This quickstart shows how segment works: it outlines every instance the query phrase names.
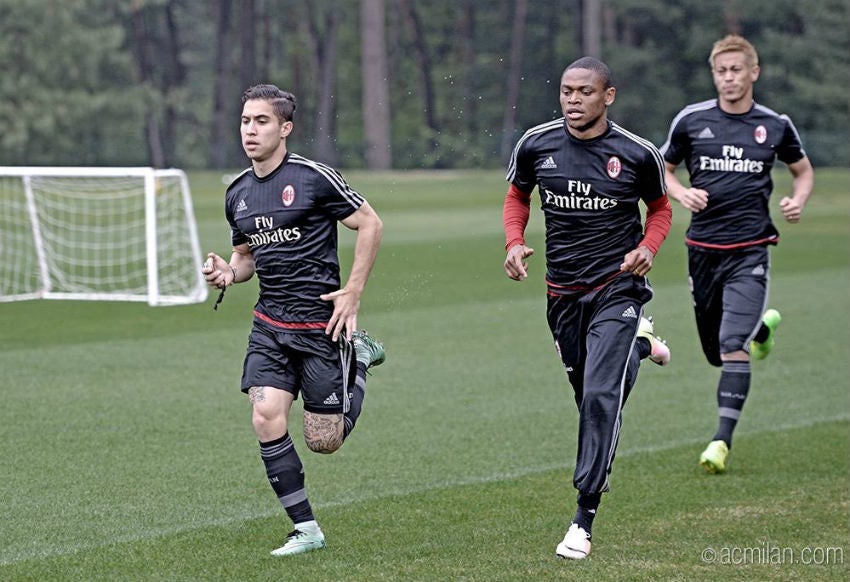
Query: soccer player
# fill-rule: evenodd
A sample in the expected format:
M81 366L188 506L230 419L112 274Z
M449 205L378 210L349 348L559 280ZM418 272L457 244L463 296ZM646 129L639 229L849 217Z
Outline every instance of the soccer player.
M382 345L357 328L357 317L361 298L381 241L382 221L366 200L351 188L336 170L287 150L286 140L293 128L295 97L273 85L256 85L243 92L240 132L243 148L252 166L239 175L226 190L225 213L230 226L233 249L229 261L211 252L203 270L208 284L221 290L257 275L259 288L240 386L252 405L252 421L270 485L295 527L282 546L271 552L273 556L287 556L323 548L326 542L308 501L302 464L288 432L288 418L293 402L300 395L303 401L303 435L310 451L333 454L353 430L364 400L367 368L381 364L386 356ZM352 266L346 283L341 288L337 235L337 222L357 232Z
M641 359L648 357L660 366L670 362L670 350L655 334L651 320L643 317L643 308L653 293L646 276L670 227L672 211L665 193L663 161L656 147L607 119L607 109L614 101L616 92L608 66L594 58L582 57L565 68L560 83L560 103L564 117L530 128L516 144L509 162L507 178L509 185L503 212L507 254L504 266L507 276L520 282L528 277L528 259L535 251L525 244L524 233L529 218L531 192L537 188L545 221L547 305L547 319L573 391L579 414L578 449L573 483L578 492L576 513L562 541L556 546L556 556L582 560L591 548L591 528L603 492L607 491L621 424L623 406L636 380ZM647 206L646 231L641 223L640 200Z
M791 119L754 102L753 87L760 74L757 52L751 44L739 35L729 35L713 44L709 60L718 98L687 106L673 119L666 142L659 148L665 160L665 174L669 195L693 214L686 234L689 276L699 340L708 363L721 368L717 392L719 422L717 431L698 461L709 473L723 473L735 430L751 384L751 361L766 358L774 343L774 334L781 319L779 312L767 307L770 264L768 246L778 244L779 234L771 220L768 204L773 188L771 173L776 158L785 163L793 178L793 195L781 199L779 206L786 221L796 224L813 189L814 173ZM673 173L684 160L691 183L685 187Z

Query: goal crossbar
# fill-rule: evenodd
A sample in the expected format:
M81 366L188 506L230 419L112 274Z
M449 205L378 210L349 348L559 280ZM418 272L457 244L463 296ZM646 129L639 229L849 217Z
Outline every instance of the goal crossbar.
M201 252L189 185L185 173L180 169L63 167L0 167L0 302L34 299L63 299L109 301L145 301L152 305L170 305L203 302L209 291L201 274Z

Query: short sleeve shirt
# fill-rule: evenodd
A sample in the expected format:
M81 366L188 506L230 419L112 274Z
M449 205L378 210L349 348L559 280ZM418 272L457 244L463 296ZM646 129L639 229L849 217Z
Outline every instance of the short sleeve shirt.
M289 152L279 167L266 177L258 178L250 168L236 178L225 193L225 212L234 246L248 244L252 253L259 284L259 297L255 307L256 315L279 326L294 330L322 329L333 311L333 303L319 299L319 295L340 289L340 271L338 257L337 222L353 214L366 200L352 189L337 171L325 165Z
M689 173L691 186L708 191L708 206L693 215L686 235L688 245L721 249L730 249L761 244L774 244L778 239L778 232L771 220L768 203L773 188L771 173L776 158L789 165L806 156L800 139L791 119L757 103L745 114L730 114L722 111L716 99L689 105L673 119L666 142L659 148L666 161L675 165L684 162Z

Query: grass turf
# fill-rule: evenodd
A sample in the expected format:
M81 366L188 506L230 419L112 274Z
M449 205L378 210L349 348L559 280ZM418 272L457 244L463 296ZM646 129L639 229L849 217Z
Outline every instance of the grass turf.
M290 529L265 480L238 380L256 284L232 287L218 312L205 305L157 308L137 304L39 301L0 305L5 326L0 341L4 405L0 411L0 494L5 512L0 527L0 580L505 580L589 577L596 579L847 579L850 428L847 192L850 172L823 170L802 224L779 224L784 241L773 253L771 303L784 314L773 355L753 365L753 386L724 476L703 475L695 460L714 430L716 373L700 356L684 274L684 213L676 207L674 228L651 274L657 297L647 307L674 351L671 367L645 366L628 406L610 493L603 498L591 557L585 562L560 562L552 554L573 512L572 470L576 423L570 390L552 349L544 318L542 224L535 208L528 240L537 250L529 280L519 285L502 275L501 197L506 187L499 173L485 172L352 174L349 180L370 199L385 220L385 242L362 306L360 324L387 344L389 360L370 377L365 412L351 441L329 458L308 453L293 429L307 472L307 488L330 542L327 550L283 561L267 555ZM216 174L191 175L203 248L225 252L229 243L221 212L222 186ZM802 563L806 547L823 552L821 564ZM350 256L350 235L343 233L343 257ZM713 564L702 560L705 551L718 552ZM787 183L778 175L776 203Z

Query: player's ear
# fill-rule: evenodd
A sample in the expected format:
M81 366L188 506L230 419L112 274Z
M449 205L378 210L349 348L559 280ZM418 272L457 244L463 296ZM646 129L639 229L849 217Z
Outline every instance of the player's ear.
M614 103L616 94L616 87L610 87L605 91L604 103L606 107L610 107Z
M281 126L281 137L284 138L288 136L291 132L293 128L293 121L285 121Z

